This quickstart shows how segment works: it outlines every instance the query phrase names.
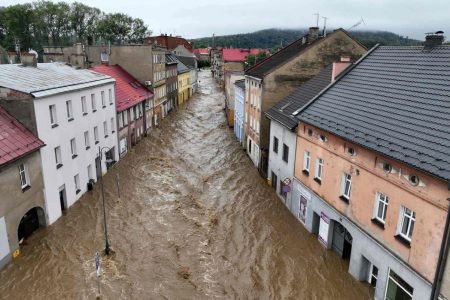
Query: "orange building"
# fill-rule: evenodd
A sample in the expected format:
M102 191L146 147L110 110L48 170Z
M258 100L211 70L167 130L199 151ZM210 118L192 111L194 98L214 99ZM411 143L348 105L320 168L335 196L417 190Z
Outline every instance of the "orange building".
M349 260L349 271L356 279L373 284L375 299L430 299L437 266L441 264L440 255L448 208L450 169L450 133L448 123L450 112L450 77L441 75L450 73L450 46L439 45L442 35L428 36L424 47L375 47L340 78L294 114L300 122L297 134L295 173L292 195L292 211L310 232L315 233L326 248L332 249L342 257Z

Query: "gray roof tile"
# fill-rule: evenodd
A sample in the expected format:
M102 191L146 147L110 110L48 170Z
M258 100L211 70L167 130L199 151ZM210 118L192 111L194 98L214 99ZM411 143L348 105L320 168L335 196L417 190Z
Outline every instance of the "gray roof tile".
M376 48L363 59L349 72L301 110L297 116L298 120L311 124L368 148L445 180L450 180L450 46L436 46L429 52L420 47L384 46Z

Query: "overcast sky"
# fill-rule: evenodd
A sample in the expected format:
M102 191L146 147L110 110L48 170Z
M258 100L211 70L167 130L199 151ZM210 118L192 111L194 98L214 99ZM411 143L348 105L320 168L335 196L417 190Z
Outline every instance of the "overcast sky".
M347 29L363 18L366 25L361 24L358 29L372 29L389 31L413 38L424 40L424 33L441 30L450 35L450 1L446 0L277 0L224 0L220 1L202 0L192 0L188 1L176 0L106 0L77 0L88 5L97 7L105 12L122 12L143 19L154 34L167 33L192 38L210 36L214 33L220 35L251 32L268 28L304 28L316 25L316 18L313 14L317 12L322 16L328 17L327 28L333 29L341 27ZM31 2L29 1L0 0L0 5L5 6L13 4ZM320 17L320 28L324 20Z

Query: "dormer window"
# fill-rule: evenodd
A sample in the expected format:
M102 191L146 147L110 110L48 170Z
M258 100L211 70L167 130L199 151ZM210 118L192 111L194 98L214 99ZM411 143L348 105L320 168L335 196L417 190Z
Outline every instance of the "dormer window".
M311 136L313 135L313 131L310 127L307 131L308 136L312 137Z
M347 153L351 156L355 156L356 154L356 152L354 148L350 147L347 148Z
M391 173L392 169L392 165L388 163L383 163L383 170L387 173Z
M418 176L413 174L409 176L409 180L410 182L413 186L417 186L418 185L420 181Z
M323 142L326 142L327 140L326 136L321 134L320 136L319 134L319 140Z

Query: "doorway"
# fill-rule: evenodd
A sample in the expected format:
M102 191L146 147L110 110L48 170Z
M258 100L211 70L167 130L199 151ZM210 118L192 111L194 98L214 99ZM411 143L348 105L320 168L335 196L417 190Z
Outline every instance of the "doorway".
M333 237L332 242L332 248L338 255L344 259L350 259L352 246L352 240L353 240L351 235L343 225L336 221L334 221Z
M59 189L59 196L61 212L64 213L67 208L67 203L66 194L65 185L62 185Z
M97 156L95 160L96 172L96 181L102 176L101 165L101 159L99 155L98 158Z
M36 231L39 227L44 226L45 226L45 219L43 210L39 207L35 207L31 209L22 217L22 218L19 224L18 231L18 238L19 242L23 239L25 239L32 235L34 231Z

